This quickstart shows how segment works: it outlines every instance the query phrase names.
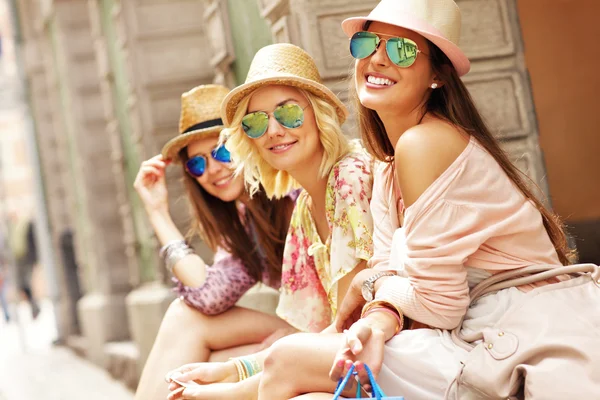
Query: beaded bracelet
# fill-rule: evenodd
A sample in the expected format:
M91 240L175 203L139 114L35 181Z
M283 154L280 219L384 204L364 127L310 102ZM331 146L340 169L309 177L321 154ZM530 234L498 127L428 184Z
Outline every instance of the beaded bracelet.
M389 313L393 315L396 319L398 323L396 330L394 335L401 331L404 326L404 315L400 309L393 304L387 301L381 300L376 300L366 303L362 310L361 314L361 318L362 318L373 312L377 311L381 311Z
M230 360L234 361L238 374L238 379L241 381L249 378L257 374L263 370L254 356L248 356L246 357L231 358Z
M230 358L232 359L229 359L233 361L237 371L238 375L238 381L241 381L247 378L246 374L245 376L245 371L243 366L241 362L237 359Z

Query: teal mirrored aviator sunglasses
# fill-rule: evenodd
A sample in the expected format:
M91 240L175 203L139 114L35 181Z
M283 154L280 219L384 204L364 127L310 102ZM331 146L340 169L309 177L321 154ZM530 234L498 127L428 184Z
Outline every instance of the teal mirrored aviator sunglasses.
M365 31L358 31L350 38L350 52L355 59L363 59L373 55L383 40L386 44L386 52L390 60L399 67L403 68L407 68L414 64L419 53L423 53L418 48L417 44L411 39L373 32ZM386 40L381 38L386 36Z
M294 103L290 103L277 106L272 114L278 123L284 127L290 129L294 129L302 126L304 119L304 110L308 105L303 108L299 105ZM247 136L253 139L258 139L266 133L268 126L269 114L263 111L258 111L245 115L242 119L242 127Z

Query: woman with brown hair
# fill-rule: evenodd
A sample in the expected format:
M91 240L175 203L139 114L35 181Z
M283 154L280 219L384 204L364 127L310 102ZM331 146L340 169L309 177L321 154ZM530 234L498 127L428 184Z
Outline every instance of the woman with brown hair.
M284 196L279 200L268 200L263 191L258 190L251 199L245 190L243 178L234 174L229 151L217 142L223 126L220 116L220 103L230 90L218 85L203 85L183 94L180 124L180 134L165 145L161 154L143 162L134 185L144 204L151 223L162 246L160 253L174 278L180 298L174 301L167 311L142 374L136 397L144 400L165 398L167 393L163 378L168 371L183 364L194 362L225 360L231 356L239 356L257 351L283 334L294 330L285 322L276 316L234 306L238 299L255 283L261 282L278 290L280 283L284 241L297 192ZM213 265L209 267L189 246L171 218L168 207L165 169L171 161L182 164L184 172L184 183L193 217L188 236L199 235L215 253Z
M342 26L350 41L350 51L355 60L354 85L360 130L369 152L382 162L375 174L372 203L374 254L367 269L356 275L336 316L337 336L326 344L317 335L294 334L273 344L261 384L260 399L330 399L335 383L324 378L328 371L335 382L354 366L361 382L368 383L365 363L373 370L385 394L413 400L442 399L471 353L455 337L466 338L484 354L491 369L513 354L515 336L502 330L501 320L525 305L530 319L541 323L525 326L532 331L559 325L565 340L579 335L585 343L598 342L598 333L590 331L583 320L566 311L571 306L546 308L529 306L537 295L561 292L573 282L548 276L569 263L569 252L561 221L535 197L522 173L513 166L481 117L460 77L470 70L470 62L457 45L461 24L460 10L453 0L382 0L368 16L346 19ZM511 373L512 392L503 397L474 396L469 398L523 398L516 395L532 365L548 359L543 368L575 366L576 373L545 375L572 389L579 376L587 385L580 398L589 398L593 390L586 365L597 365L599 350L590 345L586 353L560 351L549 342L540 358ZM503 286L471 303L485 279L486 283L534 266L547 272L532 286L527 273L527 285ZM570 321L566 324L551 324L557 317ZM547 388L545 398L564 398L560 391L549 397ZM520 341L521 347L532 342Z

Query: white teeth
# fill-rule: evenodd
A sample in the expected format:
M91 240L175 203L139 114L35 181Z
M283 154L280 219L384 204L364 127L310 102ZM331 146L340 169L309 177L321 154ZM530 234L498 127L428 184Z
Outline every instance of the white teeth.
M367 81L370 83L378 85L386 86L390 86L394 84L394 82L389 79L385 78L376 77L369 75L367 77Z
M214 184L217 186L220 186L226 183L232 179L233 175L233 174L220 180L215 182Z
M281 144L283 145L279 145L272 147L272 150L277 150L285 148L291 145L292 144Z

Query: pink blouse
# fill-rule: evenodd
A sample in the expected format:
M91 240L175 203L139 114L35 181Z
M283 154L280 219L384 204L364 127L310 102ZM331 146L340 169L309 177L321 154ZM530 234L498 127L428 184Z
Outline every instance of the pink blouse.
M188 305L207 315L214 315L222 313L231 308L257 281L249 272L243 261L222 248L218 248L214 255L213 264L206 268L206 280L200 287L190 287L185 285L175 277L171 278L176 285L174 289L177 295ZM279 290L281 282L281 276L270 276L265 265L262 275L262 283ZM302 190L293 190L286 196L295 203ZM256 243L258 243L257 232L251 227L247 227ZM240 213L245 213L245 209L241 206ZM261 250L259 247L259 255Z
M386 270L397 270L400 276L391 277L382 284L376 295L376 299L386 299L399 306L408 317L437 328L451 329L457 326L470 304L469 289L472 276L478 274L479 281L491 273L537 264L560 265L557 253L543 225L541 215L533 203L526 199L494 159L475 139L471 138L470 143L448 169L430 185L414 204L404 210L404 227L399 226L397 199L393 189L392 168L381 164L375 176L371 208L374 226L374 255L370 262L371 267Z
M191 287L184 285L174 276L172 281L176 284L175 291L186 304L206 315L216 315L224 312L231 308L257 281L248 271L242 260L234 256L220 247L215 253L212 266L206 267L206 281L199 287ZM278 290L280 285L280 277L270 277L265 268L263 272L263 283Z

